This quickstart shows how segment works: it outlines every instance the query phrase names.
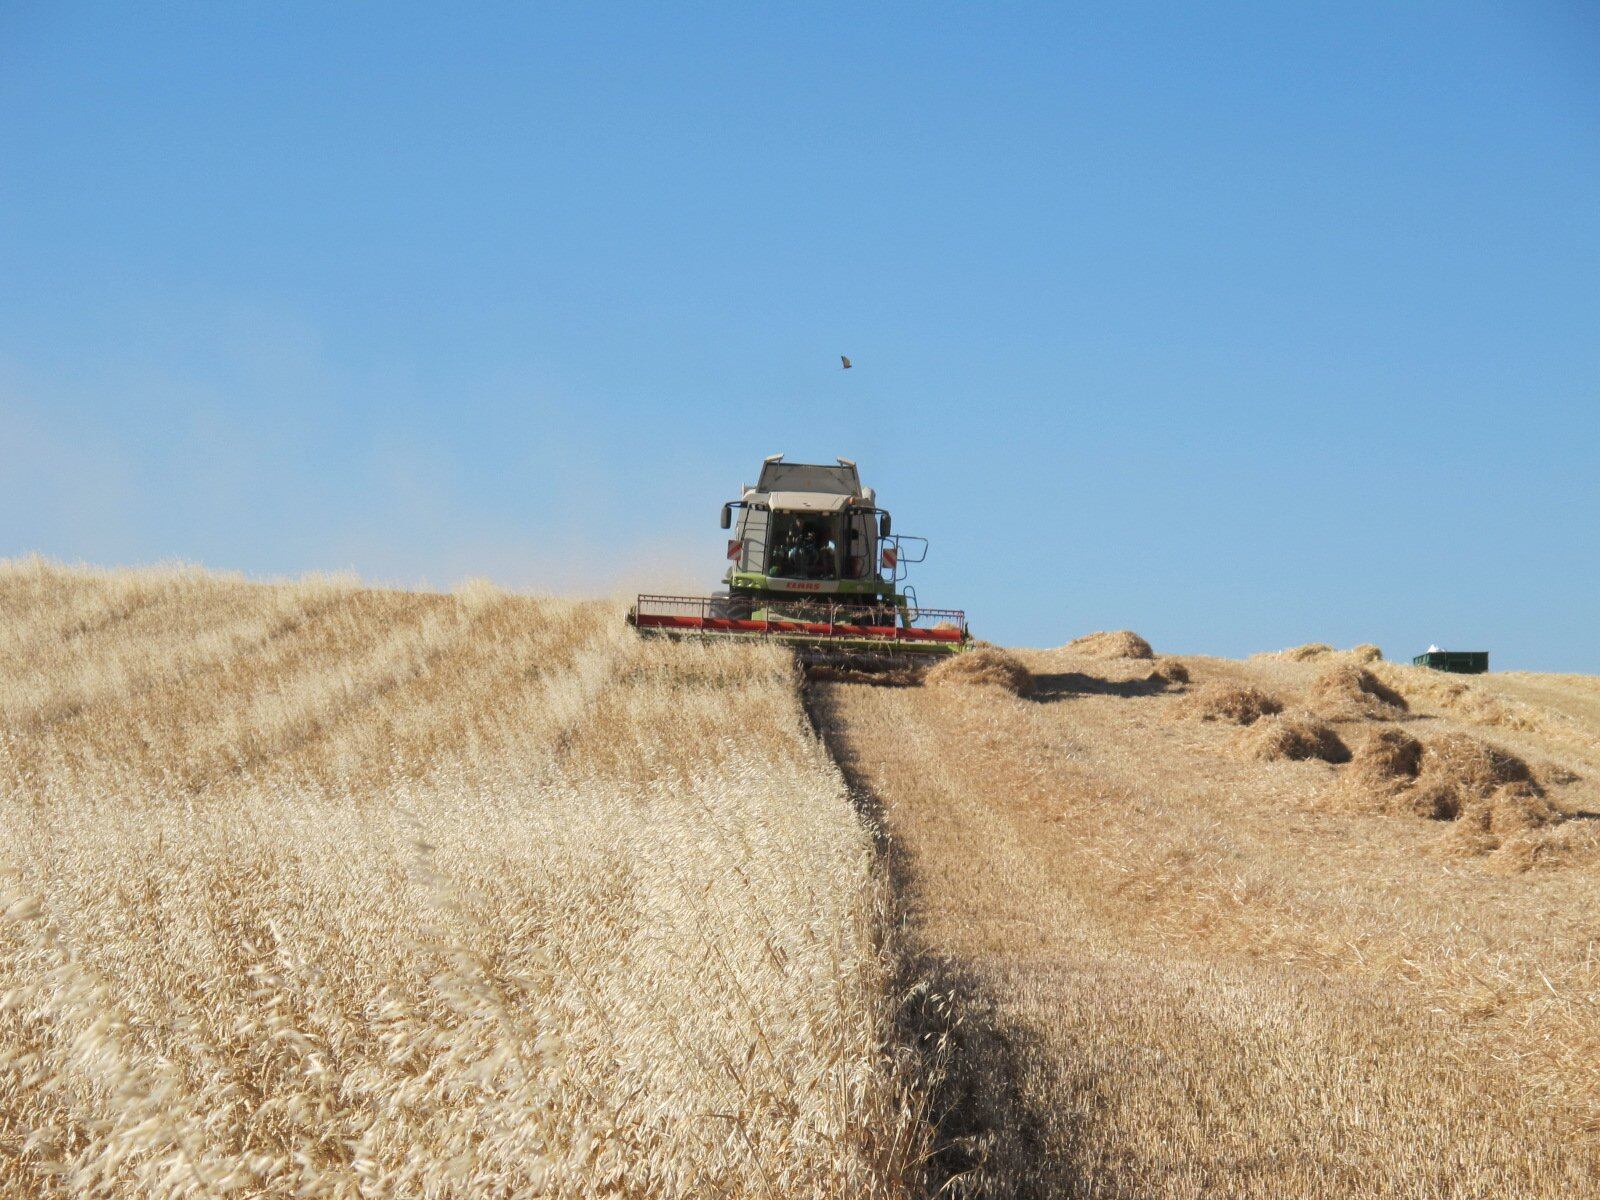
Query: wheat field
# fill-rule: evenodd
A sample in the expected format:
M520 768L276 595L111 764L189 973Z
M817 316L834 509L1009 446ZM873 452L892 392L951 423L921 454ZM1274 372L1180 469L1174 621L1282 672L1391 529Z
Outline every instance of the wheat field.
M0 566L0 1197L867 1197L1315 1200L1322 1197L1543 1200L1600 1193L1600 681L1507 673L1462 681L1316 645L1244 660L1158 657L1134 634L1093 635L1056 650L974 653L927 676L803 678L786 651L639 640L612 603L518 596L474 583L445 595L376 589L339 577L267 585L190 568L97 571L24 558Z
M790 659L774 649L670 646L638 641L614 604L517 597L477 584L443 595L374 590L334 577L270 586L186 568L99 572L22 559L0 565L0 1196L11 1197L899 1197L919 1194L930 1135L912 1066L895 1045L894 951L873 837L805 720Z

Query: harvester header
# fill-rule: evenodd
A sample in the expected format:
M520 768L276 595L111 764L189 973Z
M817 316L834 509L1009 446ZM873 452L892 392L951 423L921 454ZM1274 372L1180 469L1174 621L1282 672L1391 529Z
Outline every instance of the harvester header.
M791 463L778 454L764 460L756 485L743 485L738 498L722 505L721 527L729 532L724 589L707 596L640 595L628 619L641 633L691 637L768 639L793 644L811 661L833 657L893 659L957 654L971 645L963 611L921 608L914 589L905 583L906 568L926 557L927 539L894 533L890 513L878 505L874 490L863 486L856 463L840 457L834 465Z

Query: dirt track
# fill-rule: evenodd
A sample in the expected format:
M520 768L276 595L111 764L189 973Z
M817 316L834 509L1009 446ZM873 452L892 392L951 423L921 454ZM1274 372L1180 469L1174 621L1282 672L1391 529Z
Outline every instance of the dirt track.
M1596 1194L1600 1181L1594 1134L1596 1013L1591 922L1595 859L1514 875L1439 852L1440 823L1342 812L1329 802L1338 769L1323 763L1241 763L1223 752L1229 730L1172 717L1175 697L1138 662L1094 662L1043 651L1029 657L1040 686L1032 700L981 690L817 684L813 707L842 764L881 809L893 841L916 940L967 1005L965 1059L952 1131L977 1131L982 1145L951 1160L972 1169L961 1184L989 1194L1119 1197L1548 1196ZM1285 694L1305 683L1310 665L1189 660L1198 676L1250 677ZM1418 710L1416 724L1454 729L1450 716Z

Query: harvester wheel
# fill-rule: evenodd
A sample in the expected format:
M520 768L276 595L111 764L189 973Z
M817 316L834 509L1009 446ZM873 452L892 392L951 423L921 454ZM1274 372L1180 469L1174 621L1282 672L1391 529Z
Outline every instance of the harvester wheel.
M719 592L712 595L710 606L710 613L716 619L750 620L754 611L754 601L748 596L734 596L724 592Z

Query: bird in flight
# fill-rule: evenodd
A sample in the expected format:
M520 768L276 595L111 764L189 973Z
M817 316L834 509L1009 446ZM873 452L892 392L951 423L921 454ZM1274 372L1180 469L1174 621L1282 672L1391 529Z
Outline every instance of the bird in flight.
M849 357L841 354L840 356L842 364L842 369L851 369L853 365Z

